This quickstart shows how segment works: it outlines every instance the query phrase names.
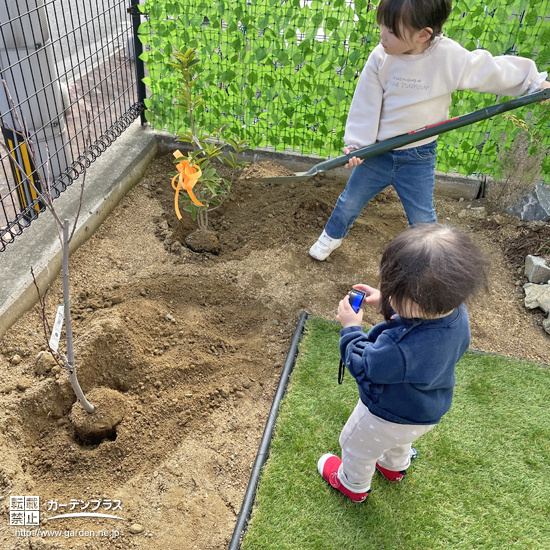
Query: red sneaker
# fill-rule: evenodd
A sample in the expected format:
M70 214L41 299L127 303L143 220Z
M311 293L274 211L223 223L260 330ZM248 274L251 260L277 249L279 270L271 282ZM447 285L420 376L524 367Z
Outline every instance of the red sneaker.
M376 467L380 472L388 481L396 483L401 481L406 474L406 470L400 471L393 471L383 468L376 463ZM410 454L410 459L413 460L418 457L418 453L416 448L411 447Z
M363 502L367 497L370 490L362 493L353 492L342 485L338 477L338 470L342 462L341 459L334 455L330 454L325 454L318 460L318 470L321 476L333 487L348 497L355 502Z
M377 462L376 467L381 474L382 474L385 479L391 482L396 483L400 482L406 474L406 470L400 471L392 471L384 468L378 465Z

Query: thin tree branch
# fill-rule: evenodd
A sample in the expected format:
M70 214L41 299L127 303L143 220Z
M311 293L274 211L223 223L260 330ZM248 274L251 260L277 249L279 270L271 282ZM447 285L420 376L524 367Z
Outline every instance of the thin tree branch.
M41 318L43 326L44 334L47 340L49 340L51 334L51 330L48 323L45 309L46 303L46 296L49 286L46 290L43 296L41 296L39 287L37 282L35 276L32 266L31 267L31 273L33 280L34 285L37 291L39 304L40 304L39 317Z
M63 256L62 260L63 302L67 353L67 357L51 348L49 342L51 334L51 330L48 324L45 308L45 301L40 292L32 267L31 272L38 295L40 306L39 315L42 319L43 330L48 341L48 348L53 358L60 366L68 371L70 381L78 401L88 413L94 413L94 407L85 397L77 378L74 356L74 345L71 319L69 285L69 243L76 229L78 217L81 211L86 171L87 157L84 158L84 175L81 186L78 210L71 233L69 238L69 220L65 219L62 223L55 210L49 184L50 174L49 162L50 158L49 150L46 145L47 157L46 167L48 176L46 184L37 163L33 143L27 136L29 135L24 118L22 123L17 113L15 103L12 98L5 80L2 80L7 95L12 105L15 119L17 123L24 131L23 140L28 146L31 158L42 187L45 191L44 195L37 190L29 175L28 180L35 191L53 215L61 242ZM90 116L88 112L87 127L88 131L86 143L86 151L88 147L90 132ZM16 165L22 174L26 173L14 158ZM63 360L63 365L59 363L58 356ZM62 229L63 235L59 234ZM11 156L9 149L7 153ZM6 146L2 144L6 150Z

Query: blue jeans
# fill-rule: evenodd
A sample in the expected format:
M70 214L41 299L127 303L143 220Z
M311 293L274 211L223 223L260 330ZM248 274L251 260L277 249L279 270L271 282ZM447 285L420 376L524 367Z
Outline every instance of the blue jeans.
M389 151L364 160L362 164L355 167L343 193L339 197L337 203L325 227L325 231L331 238L340 239L346 236L351 226L369 201L376 195L390 185L394 187L401 201L410 224L436 222L437 220L433 204L437 140L418 147Z

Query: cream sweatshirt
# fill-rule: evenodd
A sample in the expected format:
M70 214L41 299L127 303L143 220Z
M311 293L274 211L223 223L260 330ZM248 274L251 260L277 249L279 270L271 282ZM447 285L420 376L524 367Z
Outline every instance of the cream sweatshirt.
M459 90L469 90L507 96L517 96L535 91L546 77L546 73L540 73L532 60L515 56L493 56L486 50L468 51L456 42L446 37L440 36L434 39L432 44L422 54L387 55L380 44L376 46L370 55L360 77L355 90L347 120L344 141L347 147L355 148L362 147L448 119L452 92ZM403 149L417 146L434 141L436 136L407 145Z

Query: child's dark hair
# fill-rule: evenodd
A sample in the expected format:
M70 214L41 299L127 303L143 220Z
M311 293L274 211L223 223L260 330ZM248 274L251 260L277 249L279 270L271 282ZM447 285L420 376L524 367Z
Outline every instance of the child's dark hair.
M417 303L424 317L436 316L452 311L481 288L487 290L486 262L481 252L468 236L454 228L436 223L428 223L413 225L399 235L388 245L383 254L380 267L381 312L387 321L391 316L390 299L394 308L405 317L412 306L411 302Z
M400 39L405 38L402 36L403 26L408 29L419 31L429 26L433 31L430 41L442 32L442 27L449 16L452 8L451 0L381 0L377 9L377 23L386 27L395 35Z

